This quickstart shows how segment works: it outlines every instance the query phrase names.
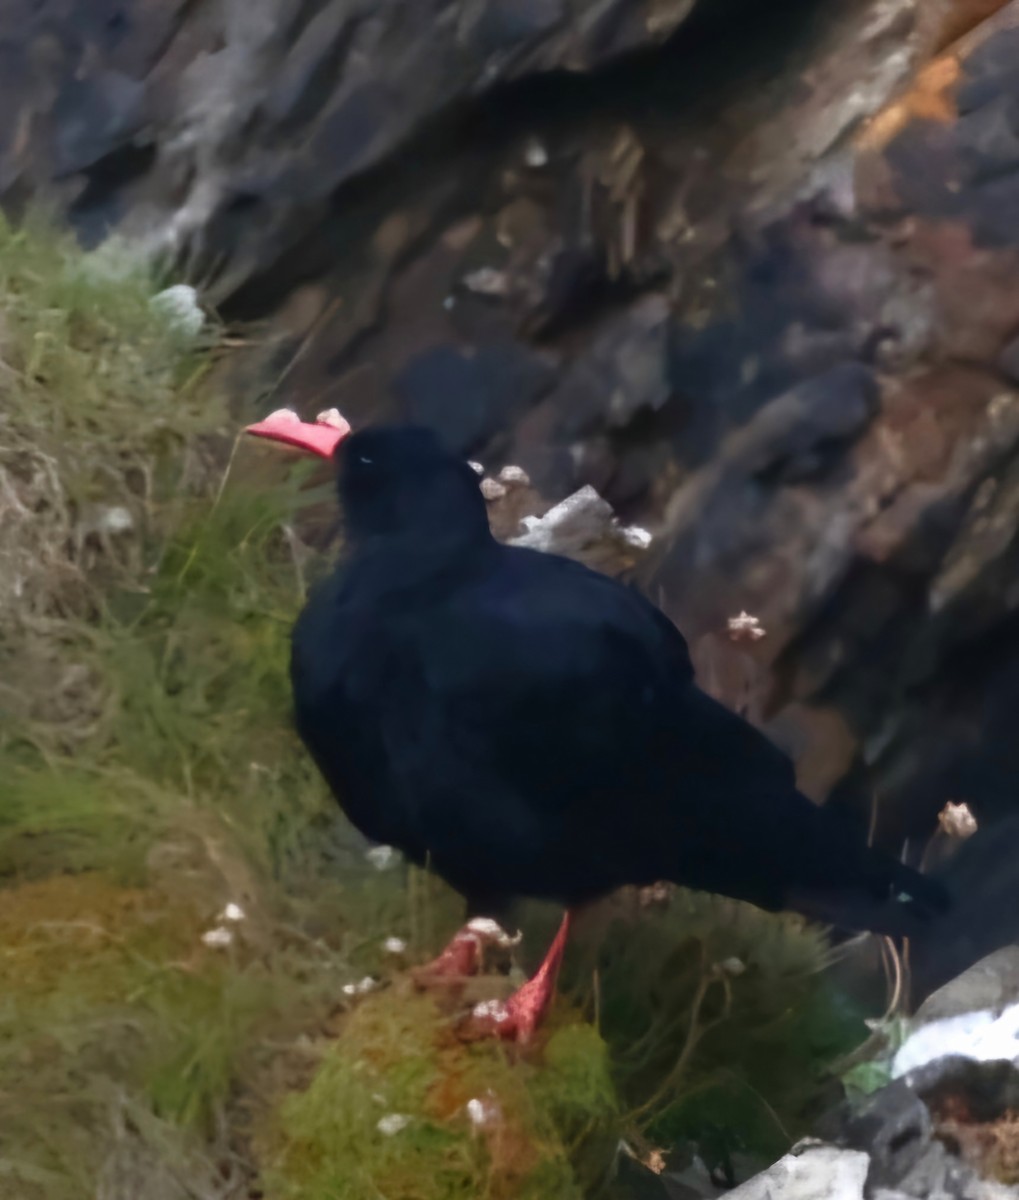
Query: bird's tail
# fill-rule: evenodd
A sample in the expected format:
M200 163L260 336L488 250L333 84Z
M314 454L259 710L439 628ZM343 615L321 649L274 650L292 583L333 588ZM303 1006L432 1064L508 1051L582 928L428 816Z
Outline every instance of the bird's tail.
M982 827L959 847L948 861L935 870L929 880L942 888L948 897L948 909L935 919L924 923L911 934L910 950L913 1003L919 1003L925 996L994 951L1019 942L1019 816L1013 816Z
M951 909L951 892L942 879L919 873L887 853L868 845L858 830L836 814L814 806L804 799L802 810L805 818L800 830L802 842L786 903L800 913L849 933L871 932L899 938L911 937Z
M789 896L789 906L804 915L850 933L870 932L897 938L916 937L950 911L952 903L951 893L942 880L924 875L913 869L875 852L867 865L863 887L857 883L821 889L792 889Z
M930 993L994 951L1019 941L1019 815L982 828L928 876L873 850L859 863L856 879L833 889L809 889L790 896L790 906L813 918L848 932L871 932L909 940L910 1002L915 1007Z

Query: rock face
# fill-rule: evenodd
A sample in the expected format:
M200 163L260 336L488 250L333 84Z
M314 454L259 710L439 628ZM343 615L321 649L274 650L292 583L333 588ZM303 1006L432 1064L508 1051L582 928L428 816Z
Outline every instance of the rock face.
M869 1166L869 1159L866 1153L820 1145L808 1146L789 1154L768 1170L730 1192L731 1200L861 1200Z
M866 1151L870 1161L866 1175L870 1194L883 1200L910 1196L956 1196L994 1200L1019 1194L1019 1124L1014 1117L1019 1098L1019 1043L1014 1035L1019 1008L1019 951L1014 945L989 956L930 996L911 1023L909 1035L893 1059L894 1081L843 1115L835 1140L846 1150Z
M383 0L221 0L204 4L1 0L0 191L11 208L42 194L62 208L90 243L113 231L171 255L226 315L263 320L262 358L237 366L241 385L270 367L286 399L315 410L334 403L355 421L400 414L433 423L455 447L493 466L519 463L550 500L592 485L622 516L654 531L644 582L697 645L720 634L728 617L746 609L769 631L753 655L761 676L747 710L798 756L806 790L867 812L876 788L880 836L924 838L945 800L968 800L981 822L1015 808L1019 487L1019 1L801 0L779 6L736 0Z
M221 270L216 289L225 296L289 251L311 221L323 221L334 194L423 135L448 109L514 79L549 70L590 71L625 52L662 43L687 17L695 0L415 0L250 0L191 5L182 0L146 6L66 0L36 4L4 0L0 20L7 31L2 185L10 193L58 181L60 194L84 234L95 237L111 226L152 239L156 248L197 253Z

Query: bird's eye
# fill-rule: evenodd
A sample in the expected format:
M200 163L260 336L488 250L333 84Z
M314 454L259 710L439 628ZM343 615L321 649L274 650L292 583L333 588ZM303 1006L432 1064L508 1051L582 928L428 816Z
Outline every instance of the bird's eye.
M370 465L373 463L373 459L367 456L361 455L359 457L359 461L364 464Z

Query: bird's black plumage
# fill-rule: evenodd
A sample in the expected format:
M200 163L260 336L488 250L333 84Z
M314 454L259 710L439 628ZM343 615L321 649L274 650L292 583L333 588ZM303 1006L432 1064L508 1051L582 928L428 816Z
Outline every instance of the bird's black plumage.
M292 673L298 730L350 819L370 839L394 845L418 863L427 862L480 911L521 895L577 904L624 885L666 880L752 902L767 909L795 908L849 928L898 932L945 903L942 887L867 847L862 837L797 792L791 762L765 736L697 688L686 644L673 624L637 591L564 558L500 544L491 537L476 474L423 429L368 430L352 436L337 449L340 498L346 515L347 545L341 566L312 596L294 631Z

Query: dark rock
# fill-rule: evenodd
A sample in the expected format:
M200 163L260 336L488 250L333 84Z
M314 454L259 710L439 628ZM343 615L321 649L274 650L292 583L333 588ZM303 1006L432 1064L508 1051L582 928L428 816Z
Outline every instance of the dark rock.
M1019 1002L1019 945L1008 945L984 958L953 978L926 998L912 1019L915 1026L971 1012L986 1010L1001 1012L1007 1005ZM971 889L980 881L975 872L967 882ZM964 861L967 856L960 851L959 854Z
M138 132L145 120L143 84L112 71L88 81L76 82L67 87L59 97L53 111L58 131L55 147L54 172L59 177L88 169L101 159L113 153Z
M442 433L450 447L465 455L484 445L519 412L531 404L552 385L553 375L545 363L512 344L463 350L451 345L438 346L415 357L392 383L406 416L414 421L432 425Z
M927 1154L932 1138L932 1121L926 1105L904 1081L897 1080L869 1097L857 1112L851 1115L844 1126L840 1144L859 1150L865 1150L872 1156L868 1181L871 1186L896 1186Z
M1019 383L1019 339L1012 339L1002 351L998 361L999 370L1013 383Z
M910 1074L909 1085L935 1115L949 1114L956 1117L963 1113L970 1123L985 1123L994 1121L1019 1108L1019 1068L1015 1063L1003 1060L983 1062L960 1056L950 1056L938 1060Z
M670 307L665 297L651 295L644 298L607 325L595 335L587 352L575 362L547 403L555 408L560 436L570 442L596 430L628 427L639 413L659 411L671 398L672 390L668 362L668 348L671 330Z

